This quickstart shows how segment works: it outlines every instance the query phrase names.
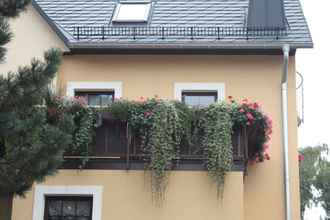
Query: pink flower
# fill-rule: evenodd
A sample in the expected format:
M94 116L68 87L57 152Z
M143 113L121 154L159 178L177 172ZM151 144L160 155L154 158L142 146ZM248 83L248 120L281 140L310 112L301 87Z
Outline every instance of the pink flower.
M263 150L265 150L269 149L269 145L268 144L264 144L263 146Z
M74 96L73 102L74 102L82 106L86 106L87 105L87 101L86 98L80 96L76 96L75 98Z
M246 117L249 119L247 120L253 121L254 120L254 116L250 113L248 112L246 115Z
M144 111L144 116L147 117L149 117L152 113L148 111L146 111L145 113Z
M245 111L242 107L239 111L239 112L244 113Z
M242 100L242 103L248 103L248 98L247 100L246 98Z
M305 155L299 154L298 157L298 161L301 162L305 159L304 156Z

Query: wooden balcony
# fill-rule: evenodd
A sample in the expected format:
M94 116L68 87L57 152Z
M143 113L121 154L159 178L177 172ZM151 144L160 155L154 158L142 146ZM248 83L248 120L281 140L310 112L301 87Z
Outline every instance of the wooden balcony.
M91 151L84 169L118 169L137 170L144 169L150 157L148 154L144 153L141 147L141 140L133 135L127 122L110 119L112 118L111 117L103 116L102 125L96 129L95 143L91 147ZM203 154L203 149L199 146L190 145L185 143L181 143L179 151L179 156L173 163L172 170L205 170L205 158ZM245 128L234 130L232 137L233 149L233 155L234 163L233 170L245 170L248 159L248 143L247 132ZM82 156L66 155L62 169L77 169L81 164Z

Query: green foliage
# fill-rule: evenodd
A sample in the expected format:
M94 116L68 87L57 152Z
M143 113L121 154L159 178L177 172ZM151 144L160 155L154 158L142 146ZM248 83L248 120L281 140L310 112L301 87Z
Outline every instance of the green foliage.
M8 77L0 76L0 137L0 194L10 193L19 195L23 195L32 185L34 181L42 181L48 175L55 173L57 168L62 164L62 155L65 149L71 142L71 137L70 133L67 129L72 120L68 117L64 117L55 123L48 122L46 109L38 107L42 100L46 95L48 85L54 77L60 62L60 52L56 50L49 50L45 55L45 62L41 62L36 60L32 61L31 66L20 68L17 74L10 74Z
M134 105L134 103L127 100L121 99L123 100L117 100L110 104L108 108L107 108L102 111L108 111L111 115L111 117L115 120L124 121L128 121L130 117L130 113Z
M328 218L330 218L330 162L326 160L324 160L320 163L319 172L315 179L315 188L317 189L318 193L317 198L317 202L321 204L326 213Z
M6 44L10 41L12 37L12 32L11 34L9 24L8 22L4 17L0 15L0 64L4 59L6 51L6 48L3 46Z
M301 204L300 208L301 212L301 216L303 216L305 211L306 207L311 207L312 204L317 204L321 202L326 210L328 200L326 199L330 192L327 187L329 182L329 169L328 165L329 163L324 156L328 151L328 145L320 145L322 146L311 147L307 147L300 149L299 161L300 183L300 190ZM315 194L315 190L320 191L320 198Z
M136 102L138 101L117 100L106 107L96 111L103 115L109 116L114 120L127 121L133 135L141 140L141 148L145 156L146 162L146 169L151 173L151 183L153 195L157 202L163 201L168 181L169 173L173 166L173 162L179 158L181 146L187 146L196 147L197 152L204 151L206 167L210 176L216 185L218 196L222 196L225 180L226 173L231 170L233 161L232 136L234 127L247 126L251 126L258 123L262 123L270 127L266 117L260 111L260 109L234 103L216 103L204 108L192 108L182 103L174 101L169 101L154 98ZM96 114L94 110L86 107L82 100L77 99L71 100L64 100L60 98L50 98L46 100L48 112L48 119L50 123L59 122L65 115L71 116L73 125L72 138L72 142L65 151L70 155L88 156L88 150L93 138L93 131L96 121ZM245 112L252 112L255 117L246 119L246 113L239 112L243 107ZM269 140L269 133L261 132L261 135L268 135L261 142L265 140ZM247 125L245 120L252 124Z
M6 50L4 46L11 40L12 36L7 18L9 17L13 17L18 16L18 14L22 11L26 9L26 7L30 2L30 0L1 0L0 3L0 63L3 61L5 56Z
M233 160L232 139L232 124L231 117L229 113L229 106L225 103L217 103L211 105L205 109L204 114L200 122L200 127L203 134L202 145L205 151L206 159L206 165L210 176L216 184L218 193L218 196L222 196L223 189L225 182L225 178L226 172L230 171L232 167Z
M173 102L162 101L154 99L150 99L143 103L137 104L135 106L132 110L131 121L130 119L132 125L138 132L143 141L142 145L144 152L150 156L150 160L147 167L151 172L151 180L152 190L158 202L164 198L164 193L166 189L168 174L167 170L171 169L172 162L178 155L178 150L181 139L180 132L180 126L181 128L179 117Z
M38 104L42 104L43 99L48 91L48 86L52 80L55 76L59 65L60 64L61 52L55 49L51 49L45 53L44 57L45 61L43 62L35 59L31 61L31 66L28 66L19 68L18 72L9 74L7 77L0 75L0 89L1 93L0 100L0 112L7 112L16 111L22 114L26 111L30 111L31 106Z
M93 141L95 131L96 123L96 113L93 108L88 108L84 100L80 98L66 99L56 96L50 93L49 92L45 100L48 114L47 115L48 121L51 123L56 123L67 117L71 118L72 121L69 125L66 130L71 134L72 138L71 144L67 147L65 151L65 155L75 156L74 155L85 157L82 160L82 166L84 166L88 159L88 156L90 152L90 146Z
M249 160L254 163L255 162L262 162L266 159L269 160L270 158L268 151L269 146L268 143L270 140L272 132L272 121L270 117L262 112L259 103L255 102L250 102L246 99L243 99L240 103L234 100L230 96L231 102L231 111L230 111L233 122L234 129L242 127L247 127L248 137L249 135L249 144L254 146L253 152L249 152Z
M25 10L27 5L32 1L30 0L1 0L0 3L0 16L10 17L14 17L19 15L18 14Z

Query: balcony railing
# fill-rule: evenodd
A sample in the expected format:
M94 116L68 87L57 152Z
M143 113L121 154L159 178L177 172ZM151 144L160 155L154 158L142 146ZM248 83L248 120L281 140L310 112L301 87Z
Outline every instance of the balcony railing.
M133 135L128 124L129 123L111 119L112 118L105 115L101 126L96 129L96 135L94 144L91 147L91 151L85 168L96 169L142 169L151 157L141 149L141 139ZM196 146L182 143L180 146L178 158L173 163L173 169L204 170L205 168L204 164L205 160L201 146ZM247 132L245 128L235 129L232 135L234 169L244 169L249 157ZM79 165L79 161L83 157L72 155L66 155L63 168L77 168Z
M73 29L75 40L88 40L92 39L105 40L113 38L122 38L135 40L139 38L157 38L157 40L164 40L172 38L181 38L193 40L207 38L219 40L229 37L242 37L248 39L256 37L273 37L277 39L287 35L287 29L277 28L279 27L259 28L257 27L253 28L241 27L243 28L214 26L210 27L200 26L74 26Z

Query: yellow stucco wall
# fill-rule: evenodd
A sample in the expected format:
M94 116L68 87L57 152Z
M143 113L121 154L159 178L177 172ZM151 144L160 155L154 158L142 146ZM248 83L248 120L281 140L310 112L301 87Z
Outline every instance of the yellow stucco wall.
M60 40L54 32L43 19L35 9L33 9L31 5L26 11L21 13L19 17L10 19L9 21L11 29L14 35L11 41L5 46L7 49L6 59L4 63L0 63L0 74L6 74L10 71L16 71L19 66L27 65L30 64L31 59L35 57L38 58L43 58L44 51L53 47L61 49L65 52L67 49L63 42Z
M123 81L123 96L130 99L136 99L141 96L149 96L158 95L163 98L174 99L174 82L224 82L226 87L225 94L240 98L247 98L261 102L264 110L274 118L274 131L271 150L272 159L268 162L250 168L249 173L244 182L244 194L245 220L260 219L284 219L283 160L281 125L281 105L280 86L282 66L282 56L276 56L173 56L150 56L146 55L132 56L66 56L60 70L59 85L60 91L65 95L66 81ZM299 219L298 171L297 156L297 134L295 88L295 68L294 57L291 57L289 82L290 140L290 147L292 186L292 203L294 219Z
M215 219L228 219L243 220L243 177L241 172L233 172L227 175L226 185L223 200L218 200L216 191L210 180L205 172L185 171L180 171L172 172L170 176L168 190L166 194L166 199L162 206L156 205L152 200L149 177L142 171L86 171L67 170L65 171L60 171L58 175L54 177L49 177L44 185L60 186L65 185L77 185L81 186L90 185L94 186L99 185L103 186L102 211L102 220L114 219L127 220L139 219L148 220L177 220L192 219L196 220ZM26 199L16 199L14 203L13 212L13 220L32 220L33 199L34 191L28 193Z

